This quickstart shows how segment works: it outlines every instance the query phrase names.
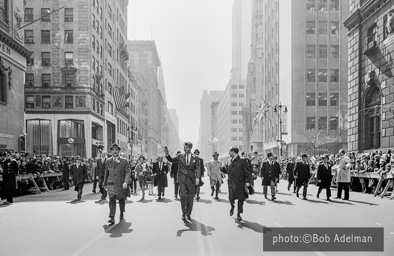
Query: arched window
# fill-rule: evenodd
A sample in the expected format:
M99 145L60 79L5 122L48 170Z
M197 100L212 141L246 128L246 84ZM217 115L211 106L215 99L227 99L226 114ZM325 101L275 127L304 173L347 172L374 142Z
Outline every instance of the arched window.
M380 147L381 133L381 120L380 115L381 97L381 93L378 87L372 87L367 91L365 96L364 105L366 110L364 113L363 119L364 123L363 128L364 132L364 149L372 149Z
M7 102L7 86L6 77L5 73L1 70L0 71L0 103L6 104Z

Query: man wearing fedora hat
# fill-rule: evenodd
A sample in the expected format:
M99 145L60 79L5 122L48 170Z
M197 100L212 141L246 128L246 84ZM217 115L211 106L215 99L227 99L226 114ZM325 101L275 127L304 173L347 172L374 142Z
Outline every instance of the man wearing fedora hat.
M326 189L327 202L328 201L332 201L330 200L331 194L331 189L330 189L332 177L331 172L331 166L329 165L328 160L329 159L328 155L325 155L320 159L324 161L323 162L319 164L317 171L317 184L319 187L317 194L317 198L319 198L320 192L321 194L322 189Z
M297 185L296 192L296 196L299 197L299 191L302 185L303 187L303 200L307 200L307 188L309 180L311 176L310 171L310 166L307 160L308 160L308 155L306 154L302 154L301 158L303 159L301 161L296 163L294 170L294 176L296 180L296 187Z
M195 186L200 184L200 172L201 170L199 158L192 154L191 151L193 144L190 142L184 142L184 154L180 154L173 158L169 154L168 148L164 146L164 150L167 160L170 162L178 162L178 179L180 186L180 193L182 213L182 219L184 222L187 218L190 222L193 205L193 200L195 192Z
M81 164L81 160L80 156L76 156L75 161L75 162L71 167L70 169L71 175L72 176L75 187L75 189L73 190L77 191L77 200L81 200L82 192L85 180L87 177L87 167L82 162Z
M127 159L120 157L119 155L121 148L115 143L111 145L112 157L107 160L105 165L104 186L108 192L109 200L109 210L110 208L109 217L109 221L108 221L111 225L115 223L114 218L116 210L116 200L119 200L120 215L120 219L124 219L125 206L125 202L129 192L128 185L130 181L131 170Z
M211 196L213 196L215 192L215 187L216 189L216 196L213 198L217 200L219 199L218 195L220 190L220 187L223 182L222 178L221 167L222 163L218 160L219 155L217 152L213 152L213 160L210 161L207 165L207 171L208 175L210 178L210 184L212 192L211 191Z

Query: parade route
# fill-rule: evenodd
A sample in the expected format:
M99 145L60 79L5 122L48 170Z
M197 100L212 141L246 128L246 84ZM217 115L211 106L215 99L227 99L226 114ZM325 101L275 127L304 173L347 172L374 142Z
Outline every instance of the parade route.
M394 224L391 213L394 201L365 194L351 192L350 201L336 200L329 202L324 200L324 190L319 199L316 198L317 187L310 184L308 192L308 201L302 200L286 189L287 181L280 181L277 201L265 200L259 178L256 182L256 193L247 200L244 207L243 222L238 222L235 215L230 217L226 181L219 196L221 200L214 200L210 195L209 180L205 178L200 201L194 201L194 206L191 223L181 221L180 202L174 199L172 181L166 191L164 200L158 201L156 196L146 196L144 201L138 202L140 195L132 196L127 200L125 219L120 221L118 211L115 218L115 225L108 227L108 201L99 202L100 195L91 193L92 184L86 184L81 202L74 201L76 194L73 190L67 191L56 190L41 194L16 197L13 205L0 207L0 256L15 255L76 255L228 255L263 255L263 227L384 227L384 242L385 252L372 254L377 255L392 255L394 251ZM315 253L286 253L286 255L338 255L338 253L319 252ZM371 255L371 253L353 252L345 255ZM283 253L264 253L264 255L282 255ZM333 190L334 196L337 190Z

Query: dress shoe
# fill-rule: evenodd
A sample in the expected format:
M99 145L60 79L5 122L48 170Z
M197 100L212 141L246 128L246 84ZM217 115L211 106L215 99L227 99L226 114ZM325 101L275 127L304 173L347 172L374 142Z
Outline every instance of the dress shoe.
M183 214L181 218L183 222L184 221L186 220L185 214Z
M122 211L120 214L120 219L124 219L124 215Z
M187 215L187 220L191 220L191 216L189 215Z
M108 221L109 224L111 225L115 223L114 218L111 217Z
M96 191L94 190L91 191L94 193L96 193Z
M178 197L179 196L175 195L175 199L178 199Z
M234 206L231 206L230 212L230 216L233 216L234 210Z
M265 199L268 199L266 194L265 196L264 194Z
M339 197L335 197L334 199L341 199Z
M305 196L302 200L308 200Z
M163 199L159 196L158 200L159 200Z
M299 198L299 194L297 192L296 194L297 198Z
M238 221L242 221L241 215L238 213L237 215L237 219Z
M213 198L216 200L219 200L219 197L217 196Z
M348 201L350 199L346 198L341 199L343 200L347 200Z
M197 197L197 201L199 201L200 197Z
M319 195L318 193L316 197L319 199Z
M329 198L327 198L327 201L333 201Z

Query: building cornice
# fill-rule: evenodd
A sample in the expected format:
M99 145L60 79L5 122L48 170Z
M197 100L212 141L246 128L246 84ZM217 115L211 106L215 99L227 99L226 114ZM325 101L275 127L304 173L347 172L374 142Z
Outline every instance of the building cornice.
M5 32L6 31L0 30L0 41L1 41L8 45L9 47L17 52L23 56L23 57L28 58L30 55L30 51L21 44L19 43Z

